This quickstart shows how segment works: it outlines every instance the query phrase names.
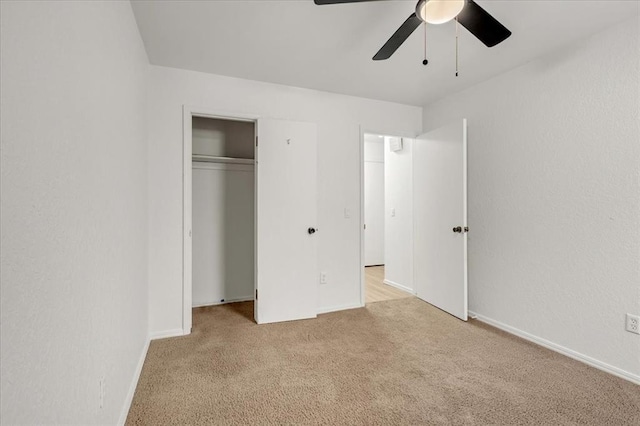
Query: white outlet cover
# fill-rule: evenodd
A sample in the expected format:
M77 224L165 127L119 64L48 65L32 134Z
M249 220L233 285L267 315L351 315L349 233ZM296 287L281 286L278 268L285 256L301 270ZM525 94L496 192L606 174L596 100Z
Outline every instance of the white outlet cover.
M626 314L626 331L637 334L640 334L640 316L630 314Z

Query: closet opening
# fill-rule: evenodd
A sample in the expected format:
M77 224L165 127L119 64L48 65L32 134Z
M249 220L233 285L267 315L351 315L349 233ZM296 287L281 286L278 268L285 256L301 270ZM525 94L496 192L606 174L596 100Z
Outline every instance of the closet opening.
M256 186L255 165L256 121L198 116L194 114L191 118L191 240L191 302L189 308L195 316L200 308L237 302L255 301L255 190ZM238 304L232 306L242 315L253 321L253 306Z

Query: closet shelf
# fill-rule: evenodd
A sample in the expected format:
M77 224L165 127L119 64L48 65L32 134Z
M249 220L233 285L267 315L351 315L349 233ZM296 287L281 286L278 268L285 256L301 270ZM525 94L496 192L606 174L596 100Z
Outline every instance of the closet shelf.
M197 162L221 163L232 164L255 164L255 160L247 158L238 158L230 157L214 156L194 154L192 157L192 161Z

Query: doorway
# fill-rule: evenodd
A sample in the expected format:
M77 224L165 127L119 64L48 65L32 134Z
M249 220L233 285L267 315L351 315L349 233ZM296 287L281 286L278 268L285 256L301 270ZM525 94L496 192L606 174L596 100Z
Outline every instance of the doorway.
M467 119L460 119L413 138L403 138L381 135L384 142L384 206L384 270L375 270L366 266L365 252L368 225L364 219L370 217L366 211L366 165L365 158L368 154L365 143L376 133L362 132L362 143L361 204L363 209L361 235L362 263L361 304L367 303L369 284L373 280L411 294L466 322L468 314L467 233L469 229L467 221Z
M364 304L403 298L412 296L411 279L411 260L409 256L411 232L411 213L410 185L406 186L407 177L411 172L410 147L403 147L403 138L373 133L364 133L362 137L363 243L363 282L362 291Z

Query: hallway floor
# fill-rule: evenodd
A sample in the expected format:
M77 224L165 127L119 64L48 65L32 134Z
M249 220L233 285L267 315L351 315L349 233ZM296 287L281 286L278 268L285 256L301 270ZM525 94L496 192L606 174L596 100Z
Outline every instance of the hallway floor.
M399 299L413 297L413 295L409 293L384 283L384 265L379 266L373 266L365 267L365 288L366 304L382 301Z

